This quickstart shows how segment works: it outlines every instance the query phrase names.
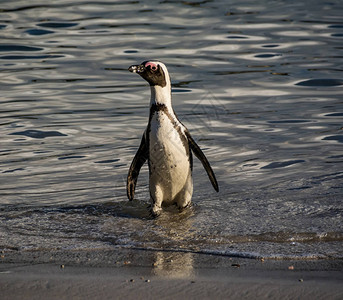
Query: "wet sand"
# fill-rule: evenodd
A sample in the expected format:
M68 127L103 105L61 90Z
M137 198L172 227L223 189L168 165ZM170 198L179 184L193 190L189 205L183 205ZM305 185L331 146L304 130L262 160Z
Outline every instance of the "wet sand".
M1 255L0 274L0 291L1 299L135 299L294 299L343 299L343 260L261 260L189 253L130 250L109 250L107 251L56 251L52 252L36 251L13 251L5 252Z

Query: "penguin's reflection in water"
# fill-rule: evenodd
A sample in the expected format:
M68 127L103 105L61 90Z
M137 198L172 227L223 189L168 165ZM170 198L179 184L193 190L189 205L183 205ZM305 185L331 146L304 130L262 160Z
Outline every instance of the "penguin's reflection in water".
M157 251L155 254L155 260L153 264L153 275L171 278L188 278L193 276L193 254L182 251L182 248L187 249L188 241L194 239L196 232L193 227L193 223L194 207L190 207L190 209L183 211L179 214L175 214L172 208L168 208L165 212L161 214L159 218L155 219L155 224L159 229L159 234L163 244L162 246L165 251ZM178 248L181 252L175 252Z
M160 277L166 277L176 279L181 279L190 278L194 275L193 262L193 253L169 252L156 252L155 257L155 261L153 265L153 274Z

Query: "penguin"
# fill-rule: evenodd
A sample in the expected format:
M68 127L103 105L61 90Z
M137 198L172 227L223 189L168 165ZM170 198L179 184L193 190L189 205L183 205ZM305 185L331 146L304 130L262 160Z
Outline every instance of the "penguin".
M192 152L201 162L206 171L212 185L218 193L219 189L215 175L206 157L200 148L191 136L188 130L178 119L172 107L171 98L171 83L168 71L165 65L159 61L145 61L139 65L133 65L128 68L129 71L138 74L149 83L151 91L150 108L149 119L147 127L143 134L139 148L130 166L127 178L127 194L129 201L133 200L137 181L140 170L146 161L148 161L149 173L149 186L151 206L151 216L156 217L162 212L162 204L165 206L176 204L181 211L190 205L193 192L193 186L192 173L193 165Z

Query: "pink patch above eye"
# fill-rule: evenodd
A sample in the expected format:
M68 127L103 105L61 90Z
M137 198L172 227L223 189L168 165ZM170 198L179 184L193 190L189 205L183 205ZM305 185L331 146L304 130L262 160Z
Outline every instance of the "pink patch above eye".
M152 70L156 70L158 67L158 65L154 63L150 62L147 62L145 65L146 69L149 65Z

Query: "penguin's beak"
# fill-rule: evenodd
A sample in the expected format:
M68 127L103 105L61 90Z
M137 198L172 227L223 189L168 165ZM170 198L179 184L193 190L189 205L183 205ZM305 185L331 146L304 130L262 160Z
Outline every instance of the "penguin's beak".
M130 72L137 73L141 73L145 71L145 69L144 65L133 65L128 68L128 69Z

